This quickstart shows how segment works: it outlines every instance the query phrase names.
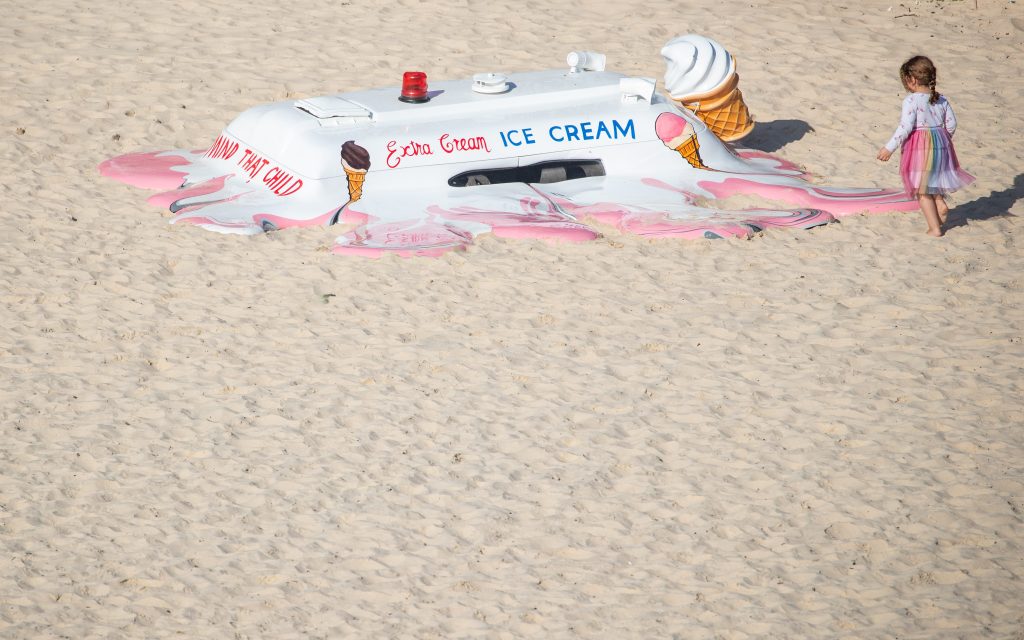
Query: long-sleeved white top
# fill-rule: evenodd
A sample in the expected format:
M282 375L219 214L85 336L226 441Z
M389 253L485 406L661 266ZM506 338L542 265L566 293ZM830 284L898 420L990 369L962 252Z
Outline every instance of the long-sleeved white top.
M892 137L885 146L890 152L895 151L906 139L915 128L944 127L951 137L955 133L957 124L954 112L949 102L942 96L933 104L929 103L931 93L919 93L915 92L909 94L903 102L901 120Z

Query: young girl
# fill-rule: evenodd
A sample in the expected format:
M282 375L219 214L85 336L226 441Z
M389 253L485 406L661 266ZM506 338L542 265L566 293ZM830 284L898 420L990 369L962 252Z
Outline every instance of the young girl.
M943 235L942 226L946 221L949 209L943 196L973 182L975 178L960 168L951 138L956 128L956 119L950 103L936 91L936 68L930 59L924 56L915 56L906 61L900 68L900 78L906 90L910 92L903 103L900 123L889 142L879 152L877 158L883 162L888 161L895 149L902 144L900 171L907 193L917 197L928 226L927 234L938 237Z

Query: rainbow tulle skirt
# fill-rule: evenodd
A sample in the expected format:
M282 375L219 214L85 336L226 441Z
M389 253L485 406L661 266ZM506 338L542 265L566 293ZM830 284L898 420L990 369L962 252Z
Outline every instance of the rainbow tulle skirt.
M924 194L948 194L970 184L976 179L960 167L952 141L947 131L943 127L917 128L911 133L903 144L900 165L900 170L907 194L913 196Z

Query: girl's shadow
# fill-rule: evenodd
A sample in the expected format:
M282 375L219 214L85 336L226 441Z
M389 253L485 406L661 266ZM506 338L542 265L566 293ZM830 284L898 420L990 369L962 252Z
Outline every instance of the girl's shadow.
M1024 198L1024 174L1018 174L1009 188L957 206L950 210L949 219L947 229L968 225L970 220L984 220L999 217L1012 216L1010 210L1018 200Z

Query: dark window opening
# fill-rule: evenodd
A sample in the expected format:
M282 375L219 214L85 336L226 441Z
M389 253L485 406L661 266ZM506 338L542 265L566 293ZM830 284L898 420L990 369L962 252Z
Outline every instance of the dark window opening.
M478 169L459 174L449 179L448 184L453 187L460 187L521 182L528 183L545 184L606 175L602 162L598 160L558 160L542 162L526 166L490 169Z

